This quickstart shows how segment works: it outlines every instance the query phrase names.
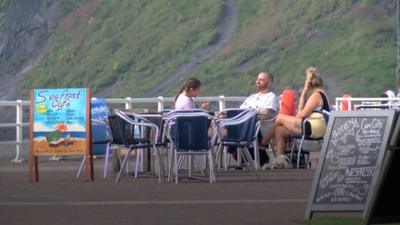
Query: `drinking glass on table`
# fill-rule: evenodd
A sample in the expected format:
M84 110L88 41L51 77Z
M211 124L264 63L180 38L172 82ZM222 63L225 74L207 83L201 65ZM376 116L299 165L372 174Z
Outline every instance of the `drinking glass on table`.
M269 114L269 110L265 108L260 108L259 111L259 116L258 116L260 120L266 120L270 119Z
M203 101L202 103L201 101L200 107L201 109L208 110L209 106L209 101Z

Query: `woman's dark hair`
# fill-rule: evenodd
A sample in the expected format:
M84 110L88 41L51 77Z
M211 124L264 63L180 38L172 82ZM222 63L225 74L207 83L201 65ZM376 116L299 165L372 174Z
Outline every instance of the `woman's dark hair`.
M201 82L196 78L190 77L184 84L180 90L177 94L175 98L175 102L176 101L179 95L184 91L189 91L191 89L197 89L201 87Z

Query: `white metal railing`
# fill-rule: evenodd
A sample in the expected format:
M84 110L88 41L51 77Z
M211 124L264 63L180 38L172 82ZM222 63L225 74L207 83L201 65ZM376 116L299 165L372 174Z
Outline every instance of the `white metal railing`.
M23 106L28 106L30 101L26 101L18 100L16 101L0 101L0 107L16 107L16 119L15 123L0 123L0 127L4 128L11 127L15 127L16 129L16 140L14 141L3 141L0 143L5 144L15 144L16 148L16 155L12 162L21 162L20 153L22 147L22 143L23 144L28 142L23 140L23 127L29 125L29 123L25 122L23 122Z
M16 163L24 161L21 157L21 153L22 145L29 143L28 138L23 138L23 127L28 127L30 122L24 122L23 107L29 107L29 101L25 100L17 100L15 101L0 101L0 108L7 107L16 107L16 118L15 123L0 123L0 129L3 128L16 127L16 137L15 141L0 141L0 144L15 144L16 148L15 158L11 161ZM166 103L173 103L175 98L169 97L160 96L155 98L133 98L129 97L123 98L114 98L106 99L106 102L110 104L124 104L125 109L129 110L133 109L133 105L139 103L152 103L157 104L157 111L162 112ZM218 111L225 110L227 102L242 102L247 98L242 96L235 97L215 96L209 97L199 97L194 100L197 102L205 101L214 102L218 102Z
M335 103L334 108L339 111L351 110L380 108L383 109L385 108L388 109L394 108L399 109L400 107L400 97L390 98L385 97L373 98L358 98L348 97L350 98L344 97L338 97L335 99Z
M28 144L28 138L23 138L23 127L29 127L29 122L23 120L24 117L23 112L24 112L23 108L29 106L29 101L25 100L18 100L14 101L0 101L0 108L7 107L15 107L15 112L16 118L15 122L0 123L0 129L7 128L16 128L15 141L0 141L0 144L15 144L15 157L11 162L21 162L22 160L20 154L23 144ZM343 110L344 103L347 103L347 110L355 110L363 108L400 108L400 97L392 98L356 98L336 97L334 108L337 110ZM141 103L152 104L156 104L159 112L163 111L165 104L174 102L174 98L160 96L153 98L133 98L129 97L123 98L114 98L106 99L106 101L109 105L118 104L123 104L126 110L132 110L134 104ZM211 96L209 97L200 97L196 98L196 102L206 101L218 103L218 111L225 110L227 102L242 102L247 98L242 96L235 97L215 96Z

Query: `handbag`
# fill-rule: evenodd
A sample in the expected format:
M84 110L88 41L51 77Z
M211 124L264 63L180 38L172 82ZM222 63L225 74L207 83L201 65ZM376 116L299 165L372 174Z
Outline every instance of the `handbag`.
M325 133L326 127L326 120L324 117L323 113L319 112L313 112L309 117L304 120L303 125L303 133L308 136L315 139L323 137Z

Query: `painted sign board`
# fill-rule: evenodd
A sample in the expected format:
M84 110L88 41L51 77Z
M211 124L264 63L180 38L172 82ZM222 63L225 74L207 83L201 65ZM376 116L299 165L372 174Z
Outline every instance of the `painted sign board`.
M86 88L69 88L65 89L35 89L31 91L30 117L30 162L35 166L29 169L37 170L37 156L68 155L81 155L91 159L92 158L91 147L91 129L90 124L91 120L90 111L90 90ZM90 160L86 160L90 165Z

